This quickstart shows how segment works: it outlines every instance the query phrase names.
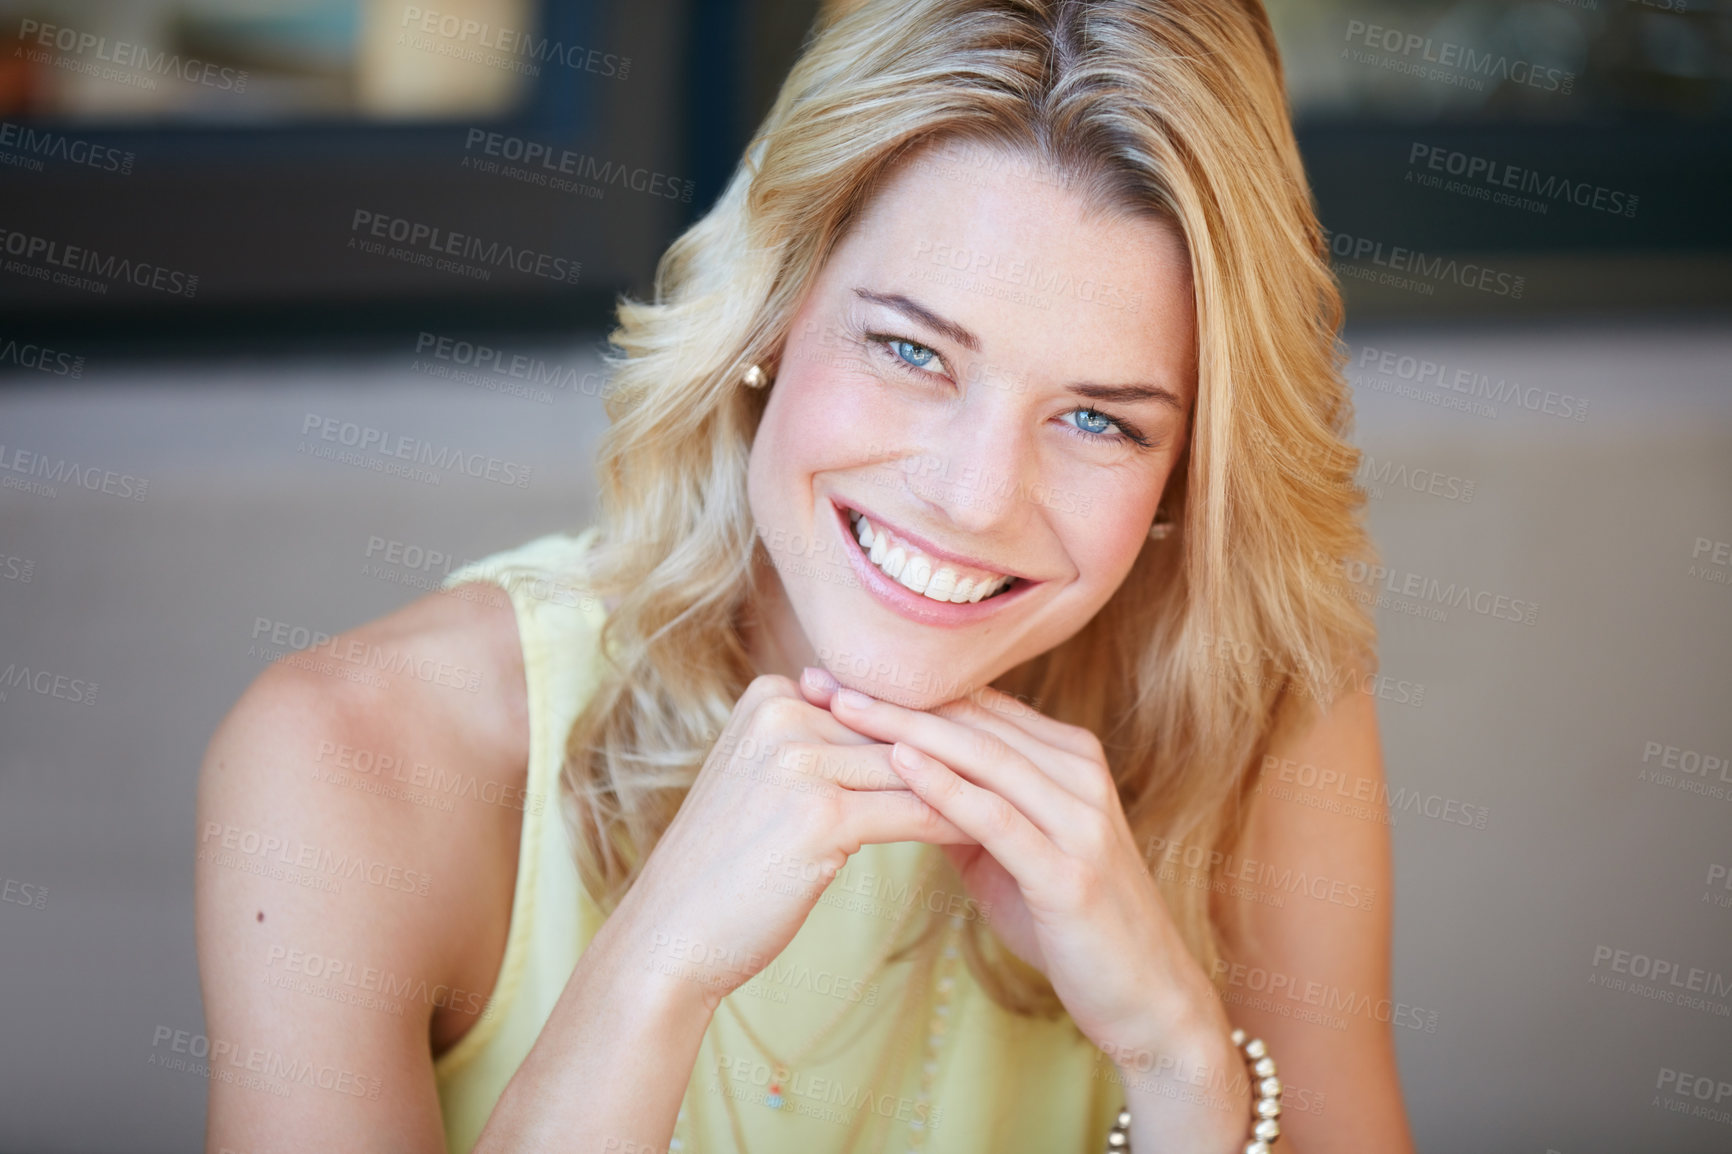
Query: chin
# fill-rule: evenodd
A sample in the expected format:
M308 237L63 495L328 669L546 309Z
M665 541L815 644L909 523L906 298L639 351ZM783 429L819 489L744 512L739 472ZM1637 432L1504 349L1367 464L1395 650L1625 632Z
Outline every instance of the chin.
M1025 574L1005 575L1002 586L976 600L939 602L921 591L923 574L911 575L912 584L885 571L883 544L875 551L860 544L861 509L843 498L820 497L806 540L812 543L812 555L782 574L785 592L819 663L842 685L909 708L926 710L969 694L1013 668L1028 656L1032 631L1050 634L1052 602L1063 583ZM940 555L928 566L931 573L948 562ZM895 527L886 527L889 542L897 542ZM910 557L921 555L917 545L906 548Z
M854 631L837 631L837 636L818 642L818 658L840 684L909 709L930 709L977 689L999 675L987 668L974 672L956 659L956 653L929 653L876 643Z
M927 639L908 629L876 630L864 622L857 602L851 607L847 602L862 595L859 590L840 590L817 598L810 607L817 618L808 632L818 661L841 685L911 709L928 710L990 684L1019 661L973 648L968 639L944 632Z

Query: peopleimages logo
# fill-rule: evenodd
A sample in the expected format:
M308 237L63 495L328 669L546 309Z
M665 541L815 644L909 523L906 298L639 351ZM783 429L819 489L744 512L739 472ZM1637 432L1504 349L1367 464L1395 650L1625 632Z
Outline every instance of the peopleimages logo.
M0 887L0 901L16 904L40 910L45 909L48 890L45 886L19 881L8 877Z
M61 351L31 342L21 342L15 339L0 339L0 366L13 365L20 369L30 370L75 379L81 378L85 362L84 356Z
M1291 1012L1298 1005L1315 1008L1318 1013L1332 1019L1301 1018L1339 1029L1346 1028L1345 1016L1355 1016L1426 1033L1436 1033L1439 1012L1386 997L1374 999L1370 993L1310 979L1300 975L1217 959L1213 967L1215 981L1238 989L1224 991L1224 1000L1237 1004L1250 1004L1283 1016L1298 1016ZM1264 995L1258 999L1247 999L1239 990Z
M416 341L417 366L422 354L455 367L443 373L433 373L430 368L421 371L463 379L458 369L472 369L474 373L501 376L523 381L530 385L607 398L613 395L613 385L605 373L553 363L542 358L507 351L497 347L421 330Z
M1732 1007L1724 999L1732 998L1732 974L1683 964L1678 961L1596 943L1593 954L1589 984L1722 1017L1732 1016Z
M19 260L7 263L8 270L30 276L31 270L40 273L39 279L50 279L89 291L105 293L109 284L129 283L135 286L192 299L196 294L199 278L196 274L56 240L0 227L0 251ZM56 279L70 274L86 274L65 280Z
M1481 587L1476 589L1469 581L1450 581L1447 585L1437 578L1356 559L1340 559L1335 563L1344 580L1355 588L1349 592L1364 605L1374 603L1387 608L1378 592L1438 607L1464 607L1482 616L1531 626L1537 623L1538 604L1534 601L1515 598ZM1331 560L1320 553L1319 561Z
M1467 73L1476 78L1509 80L1514 83L1564 95L1572 94L1575 75L1570 72L1488 50L1483 51L1457 43L1357 20L1348 20L1344 40L1387 54L1406 66L1392 69L1441 80L1454 73ZM1350 47L1343 47L1342 58L1390 67L1390 60ZM1439 65L1434 69L1425 68L1425 64Z
M1453 367L1445 363L1366 345L1360 348L1354 367L1400 381L1460 394L1481 415L1495 417L1498 411L1480 401L1502 404L1578 422L1585 420L1592 399L1529 385L1504 377L1495 378L1471 368ZM1376 378L1354 378L1355 385L1371 382Z
M695 190L695 181L677 178L643 167L633 168L546 143L482 128L470 128L466 136L465 152L479 151L484 155L523 165L523 170L505 173L528 182L575 192L592 186L598 194L610 184L654 197L690 203ZM569 177L593 183L588 187L551 182L556 177ZM471 156L464 156L465 166L481 167Z
M158 1024L154 1031L149 1064L224 1081L234 1081L235 1072L243 1071L289 1085L304 1085L371 1100L380 1098L381 1079L330 1065L315 1066L312 1062L263 1047L248 1046ZM274 1088L287 1095L287 1085Z
M34 484L43 495L53 497L57 491L52 486L61 484L135 501L144 501L149 489L149 480L135 475L78 462L0 443L0 487L24 488ZM33 478L31 482L16 482L12 474Z
M512 70L532 76L539 75L539 65L529 61L558 64L568 68L624 81L629 76L632 58L519 30L416 6L405 6L399 27L405 30L440 37L459 49L480 49L518 58ZM441 50L440 54L481 63L500 63L466 51ZM410 47L423 48L425 44L408 41Z
M196 860L245 872L272 876L332 892L341 892L340 883L345 880L360 880L379 888L425 897L430 893L430 874L358 853L346 854L294 839L215 821L205 821Z
M10 691L21 689L45 697L50 697L74 704L95 704L98 683L10 661L0 673L0 703L6 702Z
M1563 200L1576 206L1627 217L1636 216L1639 198L1635 195L1580 181L1554 176L1543 176L1533 169L1416 141L1410 146L1408 181L1414 180L1414 169L1422 165L1431 172L1464 178L1465 182L1483 184L1493 190L1509 190L1551 201ZM1542 203L1539 210L1544 211L1548 205Z
M304 415L301 432L303 436L429 468L458 473L515 487L528 487L533 473L533 466L381 429L314 413ZM442 474L429 474L437 480Z
M401 244L433 254L462 258L498 268L510 268L522 273L556 281L577 283L581 270L581 262L564 257L498 242L385 213L355 208L351 223L351 232ZM352 235L349 246L357 248L357 237Z
M1459 262L1454 257L1429 256L1423 252L1369 238L1330 231L1326 227L1323 231L1332 255L1355 264L1369 263L1390 271L1383 276L1365 277L1362 270L1354 270L1351 265L1337 271L1364 279L1384 280L1399 287L1417 288L1429 294L1431 287L1390 274L1405 273L1425 281L1454 283L1462 287L1517 299L1522 298L1526 277L1499 271L1473 262Z
M406 1001L488 1018L490 1005L486 994L419 978L400 976L387 966L373 966L351 960L274 944L268 948L266 966L269 971L280 966L283 973L301 976L323 984L319 986L287 986L317 996L329 997L340 989L357 994L376 994L389 1003ZM387 1006L387 1012L402 1013L398 1004L392 1012Z
M0 156L0 162L37 171L42 171L44 158L126 175L131 173L136 154L61 133L0 120L0 148L17 150L14 157Z

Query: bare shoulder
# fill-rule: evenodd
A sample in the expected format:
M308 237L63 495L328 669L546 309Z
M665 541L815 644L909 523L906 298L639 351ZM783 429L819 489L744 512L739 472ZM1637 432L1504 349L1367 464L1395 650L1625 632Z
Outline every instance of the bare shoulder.
M353 837L378 850L469 858L457 834L498 824L516 827L516 820L500 820L510 801L484 809L456 802L479 800L479 782L521 786L527 768L528 728L524 670L514 611L503 590L474 582L449 592L427 595L394 612L276 662L247 688L211 739L201 776L200 807L221 806L228 817L267 811L315 823L314 831Z
M287 1069L331 1069L344 1088L292 1085L288 1096L247 1092L212 1076L211 1140L237 1147L292 1123L301 1141L324 1148L366 1147L368 1136L390 1134L417 1149L444 1149L431 1061L475 1025L496 979L510 919L529 745L526 694L516 619L509 598L494 586L471 584L429 596L276 663L247 688L211 738L201 770L195 836L198 949L211 1051L279 1054Z
M1358 1149L1367 1143L1395 1153L1412 1149L1395 1061L1392 1026L1424 1026L1391 997L1392 859L1384 768L1373 697L1349 688L1324 708L1311 701L1285 712L1265 754L1232 871L1244 884L1214 898L1217 922L1229 927L1221 986L1230 1018L1267 1041L1289 1086L1282 1126L1303 1150ZM1353 1104L1350 1110L1324 1110L1330 1100Z
M1389 837L1387 820L1382 819L1385 775L1374 699L1368 694L1346 688L1327 706L1310 699L1286 702L1262 759L1243 838L1244 851L1263 850L1277 858L1291 857L1315 868L1336 870L1332 877L1357 870L1370 882L1387 881ZM1327 902L1331 905L1373 908L1379 903L1373 900Z

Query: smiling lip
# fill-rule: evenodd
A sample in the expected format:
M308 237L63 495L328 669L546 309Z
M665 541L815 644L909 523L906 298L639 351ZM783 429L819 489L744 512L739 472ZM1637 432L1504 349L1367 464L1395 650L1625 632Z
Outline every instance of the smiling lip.
M902 616L920 624L941 627L958 627L976 624L1005 610L1011 602L1020 601L1025 594L1043 583L977 563L947 551L932 550L933 556L1014 576L1016 580L1003 592L974 603L939 602L912 591L880 570L863 552L848 520L848 510L852 509L877 523L870 511L851 505L844 507L832 499L835 521L847 544L846 552L863 586L883 605ZM907 540L925 550L927 543L909 534ZM902 529L886 525L893 535L902 536Z
M846 524L846 510L850 509L863 515L875 526L881 526L889 531L895 538L914 546L933 559L950 562L961 567L1014 577L1029 584L1037 583L1034 579L1023 573L975 558L953 552L939 547L933 542L884 519L874 512L857 505L849 505L841 510Z

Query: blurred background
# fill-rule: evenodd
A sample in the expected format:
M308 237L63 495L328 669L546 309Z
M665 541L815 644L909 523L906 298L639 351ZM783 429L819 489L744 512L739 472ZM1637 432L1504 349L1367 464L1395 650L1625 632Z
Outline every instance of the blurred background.
M0 0L0 1036L0 1152L185 1152L201 1145L205 1083L150 1064L157 1031L203 1028L192 936L193 788L205 739L264 663L257 628L334 632L401 606L467 559L591 519L593 446L605 422L598 351L618 294L647 296L659 252L715 198L811 26L812 0L427 0ZM1301 144L1346 297L1362 473L1385 573L1361 575L1379 614L1384 672L1419 689L1379 702L1391 787L1483 816L1474 825L1428 816L1430 803L1395 812L1396 997L1430 1015L1394 1032L1420 1149L1571 1154L1732 1151L1732 135L1732 6L1722 0L1270 1ZM502 462L491 479L308 452L329 420ZM1516 621L1426 592L1452 583L1532 608ZM390 243L392 233L466 238L461 259Z

